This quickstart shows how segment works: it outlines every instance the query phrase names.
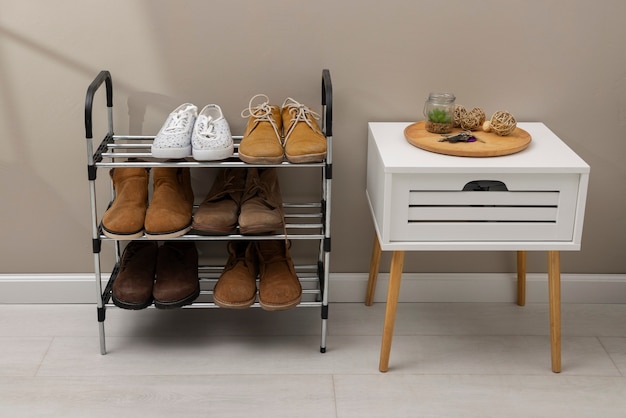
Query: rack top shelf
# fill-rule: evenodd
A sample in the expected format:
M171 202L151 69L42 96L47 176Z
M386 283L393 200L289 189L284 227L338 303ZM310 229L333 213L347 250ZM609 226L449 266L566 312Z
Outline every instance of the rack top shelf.
M321 126L328 142L328 154L325 161L318 163L294 164L285 161L280 164L266 165L257 165L245 163L238 158L238 145L241 141L241 136L234 136L235 146L235 153L230 159L219 161L196 161L190 156L181 161L170 161L152 158L150 150L154 136L130 136L114 135L112 112L113 102L113 84L110 72L105 70L101 71L88 87L85 102L85 128L87 143L87 156L90 169L90 178L95 178L95 167L112 167L125 166L143 167L166 166L210 167L226 167L231 166L238 167L277 167L286 166L309 167L324 167L332 164L331 151L333 108L332 83L329 69L322 69L321 102L323 108ZM94 152L93 145L93 127L92 118L94 97L97 90L104 84L106 88L106 103L108 115L108 131L104 138Z

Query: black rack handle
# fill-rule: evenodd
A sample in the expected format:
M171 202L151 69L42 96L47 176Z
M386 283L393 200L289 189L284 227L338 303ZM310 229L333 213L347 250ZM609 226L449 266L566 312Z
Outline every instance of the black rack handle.
M323 69L322 76L322 105L326 106L325 134L328 136L332 136L332 104L333 100L332 95L332 86L330 72L328 69Z
M113 105L112 77L109 71L103 70L97 76L88 87L86 96L85 107L85 123L86 139L93 139L92 124L92 112L94 95L103 82L106 84L106 93L107 107L112 109Z

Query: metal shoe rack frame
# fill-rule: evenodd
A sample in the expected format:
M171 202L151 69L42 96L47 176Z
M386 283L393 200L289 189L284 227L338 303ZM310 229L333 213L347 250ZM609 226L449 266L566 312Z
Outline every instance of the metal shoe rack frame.
M85 104L85 122L91 213L93 258L97 299L97 314L101 354L106 354L105 328L106 308L115 306L111 300L112 285L119 271L121 254L120 241L110 239L103 234L96 199L96 181L98 168L135 167L178 167L201 168L252 167L266 168L271 167L291 168L306 167L319 167L321 174L320 201L309 203L284 203L286 227L285 234L254 236L245 236L238 234L218 236L197 235L194 230L174 240L213 241L282 239L295 240L319 240L319 250L316 263L300 265L296 263L295 268L303 288L302 302L296 307L321 307L321 331L320 352L326 352L326 343L328 310L329 262L331 246L330 225L332 165L332 84L329 70L325 68L322 72L321 93L321 128L327 139L327 159L320 163L292 164L285 162L274 165L255 165L242 162L237 153L242 136L234 136L235 150L233 157L222 161L197 161L189 157L179 162L172 162L156 159L151 156L150 149L154 136L115 135L113 125L113 83L109 71L101 71L88 87ZM212 301L212 290L223 269L223 265L201 265L199 266L200 296L194 303L183 308L211 308L218 307ZM103 83L106 89L107 133L94 151L92 113L94 97ZM108 278L103 278L101 267L101 251L103 241L114 241L115 264ZM111 198L108 205L112 203L115 193L111 183ZM252 307L260 307L256 300Z

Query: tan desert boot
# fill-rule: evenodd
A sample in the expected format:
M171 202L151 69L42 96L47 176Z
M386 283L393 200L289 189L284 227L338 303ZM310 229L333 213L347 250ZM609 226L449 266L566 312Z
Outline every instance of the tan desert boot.
M250 100L249 107L241 112L241 116L249 119L241 142L238 150L239 158L243 161L252 164L278 164L282 163L284 154L282 142L282 121L279 107L274 105L270 105L268 97L264 95L256 95ZM252 104L257 98L266 99L263 103L254 107Z
M284 150L287 160L292 163L306 163L321 162L326 158L327 148L327 141L317 122L320 116L309 108L291 98L287 98L282 106L282 120L284 136Z
M214 301L218 306L226 308L239 309L247 308L253 304L256 296L256 288L257 268L258 264L255 244L244 241L230 241L227 246L229 254L229 258L225 267L217 283L214 288Z
M142 236L144 228L144 221L146 213L148 196L148 182L149 172L147 169L139 167L130 167L126 168L114 168L110 170L110 174L116 195L112 204L104 214L102 220L102 228L105 235L113 239L128 240L134 239Z
M259 303L263 309L272 311L289 309L294 307L301 302L302 288L295 271L293 263L289 254L285 240L265 240L257 242L257 246L259 257Z
M247 169L243 168L227 168L219 171L209 192L198 208L193 216L193 229L203 232L213 234L229 234L236 231L239 214L241 199L244 189Z
M181 236L191 229L193 204L193 193L191 184L190 169L185 167L157 167L152 169L153 175L153 196L146 213L144 225L146 237L153 239L166 239Z
M239 218L239 223L240 233L244 235L266 234L271 233L284 228L284 221L282 197L278 181L277 169L273 168L259 169L252 167L247 169L248 171L244 193L242 197Z

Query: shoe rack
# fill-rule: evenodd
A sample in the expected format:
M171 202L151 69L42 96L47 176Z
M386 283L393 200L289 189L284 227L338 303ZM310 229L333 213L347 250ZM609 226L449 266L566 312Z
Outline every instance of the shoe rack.
M110 72L102 70L88 87L85 104L85 121L87 160L87 172L90 194L93 259L97 297L97 314L101 354L106 354L105 327L106 312L108 308L117 308L111 301L112 287L119 270L121 253L124 243L105 236L102 231L101 218L96 200L98 169L103 168L108 179L110 169L118 167L188 167L192 169L205 170L233 167L256 167L263 168L276 167L282 170L296 170L307 167L319 173L319 190L311 191L314 198L306 202L284 202L285 226L283 233L261 236L236 234L219 236L198 234L193 230L172 240L192 240L201 245L214 245L206 241L222 241L224 245L221 251L226 259L226 242L236 240L251 240L289 239L294 247L302 241L308 251L314 252L308 261L301 264L294 258L295 269L303 289L302 300L296 308L320 308L321 314L320 352L325 352L328 314L329 264L331 245L330 229L332 164L332 88L330 72L324 68L321 80L321 128L327 140L327 156L324 162L316 163L292 164L286 161L275 165L257 165L245 163L238 158L238 145L243 137L234 135L235 149L233 157L220 161L197 161L190 157L178 162L165 161L153 158L149 149L155 136L115 135L113 123L113 84ZM212 290L223 269L223 264L202 264L202 259L199 266L200 296L193 303L182 308L220 308L212 302ZM93 138L93 109L94 99L101 85L105 85L106 103L106 134L98 144ZM110 275L102 270L102 250L112 246L115 263L110 270ZM110 188L109 206L115 197L111 183ZM259 302L255 301L251 308L260 307Z

